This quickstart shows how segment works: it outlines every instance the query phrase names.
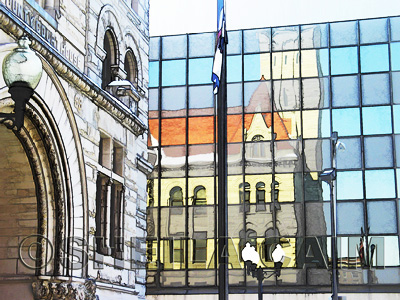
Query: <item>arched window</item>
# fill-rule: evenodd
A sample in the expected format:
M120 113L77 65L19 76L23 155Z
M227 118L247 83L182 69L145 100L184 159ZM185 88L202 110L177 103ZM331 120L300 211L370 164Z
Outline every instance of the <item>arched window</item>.
M256 185L256 203L259 204L265 203L265 183L263 182L258 182Z
M170 194L169 202L170 206L183 206L183 195L182 188L176 186L171 189Z
M197 186L194 190L193 204L196 205L205 205L207 204L206 193L206 188L203 186Z
M239 195L240 203L244 203L242 202L249 203L250 201L250 184L246 182L244 183L244 187L243 189L243 184L242 182L239 186Z
M106 56L103 62L102 77L102 87L103 89L110 83L114 80L114 77L112 73L112 66L117 65L117 45L116 40L111 30L107 30L105 34L103 48L106 52Z
M126 53L124 61L124 69L127 74L127 75L126 79L132 83L136 88L137 86L137 81L138 71L136 58L131 50L130 50Z

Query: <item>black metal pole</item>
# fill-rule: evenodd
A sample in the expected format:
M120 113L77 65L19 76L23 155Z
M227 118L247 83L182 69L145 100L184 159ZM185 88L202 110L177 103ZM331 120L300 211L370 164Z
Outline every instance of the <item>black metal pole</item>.
M219 290L219 300L228 300L228 242L227 244L228 236L227 215L228 211L227 204L227 105L226 82L226 43L224 47L222 62L221 80L217 100L217 135L218 139L217 143L218 175L218 248L219 265L218 268Z
M336 228L337 228L336 210L337 206L336 201L336 173L330 183L331 213L331 228L332 240L331 244L332 258L332 300L338 300L338 281L337 258L337 232ZM332 132L331 136L332 166L333 170L336 172L337 165L336 158L336 153L337 141L338 137L337 132Z
M264 278L264 274L262 268L259 267L257 271L258 271L257 275L258 283L258 300L262 300L263 296L263 290L262 283Z

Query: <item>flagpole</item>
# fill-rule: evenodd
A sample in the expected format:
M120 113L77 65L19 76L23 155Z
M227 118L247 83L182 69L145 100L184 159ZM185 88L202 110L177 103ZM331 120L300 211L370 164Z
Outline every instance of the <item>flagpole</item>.
M227 76L226 67L227 41L226 30L224 42L225 40L224 50L222 54L222 64L220 85L217 97L217 128L218 144L217 148L218 160L218 245L219 263L218 267L219 291L219 300L228 300L229 296L228 285L228 224L227 219L228 215L227 196L227 87L226 80ZM223 30L227 29L224 25Z

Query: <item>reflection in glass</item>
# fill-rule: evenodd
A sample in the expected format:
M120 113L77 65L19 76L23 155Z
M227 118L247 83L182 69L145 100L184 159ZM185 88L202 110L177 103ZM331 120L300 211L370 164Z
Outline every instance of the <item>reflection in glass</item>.
M203 85L201 86L189 86L189 116L194 115L214 115L214 102L213 85Z
M344 200L363 199L363 180L361 171L350 171L346 172L337 172L337 200Z
M289 172L300 171L301 165L300 155L301 151L301 143L296 140L289 140L285 141L275 141L275 154L274 159L275 157L276 172L282 173Z
M313 138L330 137L330 110L308 110L302 112L303 118L303 138Z
M400 72L392 72L392 83L393 99L393 103L399 104L400 102Z
M272 47L273 51L275 51L297 49L299 48L299 28L296 26L292 26L290 27L273 28L272 31Z
M152 60L157 60L161 57L159 55L160 41L160 37L152 37L151 39L150 37L149 55L149 59Z
M214 176L214 144L208 145L193 145L189 146L189 154L188 158L189 168L188 172L189 177L198 176ZM212 177L208 179L206 186L210 189L210 185L213 186L213 179ZM210 194L211 192L207 192Z
M331 46L353 45L358 43L358 29L357 22L355 21L350 21L352 22L347 22L331 23L330 26L330 40Z
M336 75L347 74L358 73L358 58L357 47L346 47L344 48L333 48L329 51L331 51L331 75Z
M148 147L155 147L159 145L159 120L157 119L149 119L149 128L148 143Z
M328 47L328 25L326 24L320 24L316 25L307 25L301 26L301 47L302 49L309 48L319 48Z
M369 43L387 42L388 40L388 33L387 20L385 17L384 19L380 19L364 20L360 21L360 41L362 44Z
M149 62L149 87L157 87L159 84L159 62L157 61L153 62Z
M241 54L242 44L242 32L240 31L230 31L229 34L229 47L227 47L227 54Z
M186 150L184 146L180 146L176 147L161 147L161 177L185 177L185 160Z
M400 133L400 105L393 105L392 108L393 108L394 124L394 133Z
M209 144L214 142L214 116L206 116L202 117L189 117L188 122L188 144Z
M391 67L392 71L399 71L400 69L400 43L398 42L394 43L391 43L390 47L391 55Z
M299 78L299 62L300 60L299 55L299 51L288 51L284 52L276 52L272 54L272 69L273 79L278 79Z
M266 79L270 79L270 54L253 54L249 55L244 55L244 81L257 80Z
M175 36L168 36L162 37L162 58L165 59L181 58L185 58L187 53L187 36L185 35L179 35Z
M167 145L181 145L185 144L186 140L186 118L170 118L168 119L161 119L161 144L166 146Z
M172 60L170 61L162 61L162 85L165 86L180 85L184 85L186 82L186 61L184 60Z
M380 106L378 107L362 107L363 121L363 132L365 135L374 134L392 134L391 110L390 106Z
M159 100L159 90L156 88L152 88L154 89L149 89L149 118L158 118L159 112L159 106L158 108Z
M320 139L316 140L304 140L304 146L305 164L304 168L308 171L321 171L326 168L329 168L331 163L330 152L330 144L329 140L323 140ZM317 199L312 199L315 200Z
M365 171L365 175L366 197L368 199L393 198L395 197L395 189L394 170L390 169L391 170L369 170Z
M186 116L186 87L175 87L171 88L162 88L162 117L171 117Z
M246 30L243 32L244 36L244 53L259 52L268 52L270 51L271 37L270 29L255 29L251 30Z
M397 231L396 206L395 202L391 201L370 201L367 203L368 219L368 225L370 228L370 233L373 234L392 233L396 233Z
M301 61L302 77L320 77L329 75L329 54L328 49L320 49L318 50L303 50L301 53Z
M380 136L378 137L364 137L365 168L392 167L393 165L392 140L391 136Z
M227 59L227 82L237 82L242 80L242 67L241 56L228 56Z
M299 84L299 80L285 80L281 81L274 81L274 105L277 110L285 110L300 109L300 97Z
M266 81L262 80L262 81L253 82L249 82L244 84L244 100L245 112L271 112L271 101L270 97L271 93L271 85L270 81Z
M362 46L360 48L361 72L365 73L366 72L372 72L389 71L389 60L388 45L384 44L380 45Z
M242 174L242 167L243 163L242 156L242 149L243 147L241 143L230 143L232 144L228 144L227 151L227 153L228 175L241 174Z
M390 18L390 26L391 32L390 36L392 41L396 41L400 40L400 17L393 17L395 18Z
M271 142L256 141L250 142L245 144L245 151L246 167L245 172L249 174L254 173L261 173L259 172L267 173L272 172L272 159L271 146Z
M319 202L319 203L305 203L306 217L306 236L324 236L330 234L330 229L331 225L330 220L330 203Z
M312 78L310 79L303 79L302 82L303 104L303 108L324 108L329 107L329 93L330 89L329 84L329 78Z
M199 34L193 34L189 35L189 57L210 56L214 55L214 51L215 35L214 33L201 33Z
M337 230L338 234L360 234L360 228L363 227L364 229L364 222L363 203L359 202L347 202L343 203L337 203Z
M332 106L336 107L351 106L359 106L359 82L357 74L356 76L347 76L333 77L331 78L332 82Z
M385 73L381 74L362 75L362 99L363 105L386 104L390 104L390 95L389 78L389 74Z
M332 121L333 131L337 131L339 136L343 136L360 135L360 112L359 108L348 108L344 109L332 109Z
M361 155L361 147L360 138L342 138L338 140L345 145L345 151L337 151L337 169L354 169L362 167L361 162L362 162Z
M210 83L210 74L212 70L213 58L199 58L197 59L190 59L189 62L189 84L205 84Z
M227 113L230 114L237 114L242 112L242 84L240 83L230 83L232 84L227 84Z

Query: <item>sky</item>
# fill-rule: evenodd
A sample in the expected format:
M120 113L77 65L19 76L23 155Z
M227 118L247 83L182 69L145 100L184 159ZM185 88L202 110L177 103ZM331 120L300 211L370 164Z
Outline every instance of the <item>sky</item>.
M348 20L400 15L400 0L336 0L330 1L322 0L226 0L227 30L305 24L332 21ZM216 9L216 0L150 0L150 35L155 36L216 31Z

